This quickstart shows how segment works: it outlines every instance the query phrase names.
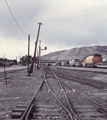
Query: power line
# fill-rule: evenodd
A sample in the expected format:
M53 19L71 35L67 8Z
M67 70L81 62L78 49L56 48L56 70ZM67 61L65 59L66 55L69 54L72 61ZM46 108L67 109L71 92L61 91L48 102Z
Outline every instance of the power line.
M24 34L28 36L21 28L17 22L9 6L6 0L5 1L7 6L14 20L18 27Z

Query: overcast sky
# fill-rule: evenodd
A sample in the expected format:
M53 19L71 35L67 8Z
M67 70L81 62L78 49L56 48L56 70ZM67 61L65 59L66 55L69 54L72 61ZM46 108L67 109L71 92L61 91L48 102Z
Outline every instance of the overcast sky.
M39 40L43 41L41 43L43 49L46 45L47 46L47 50L42 51L42 55L45 54L56 51L61 50L67 50L72 48L75 47L92 46L97 45L107 45L107 0L7 0L7 2L17 22L21 28L24 32L24 33L19 29L14 20L6 4L5 0L0 0L0 57L3 57L5 54L5 57L11 59L15 59L17 55L17 57L22 56L27 54L28 35L30 34L31 38L31 45L30 54L33 55L34 51L34 45L37 37L38 25L39 27L38 22L42 22L43 24L41 27L39 39Z

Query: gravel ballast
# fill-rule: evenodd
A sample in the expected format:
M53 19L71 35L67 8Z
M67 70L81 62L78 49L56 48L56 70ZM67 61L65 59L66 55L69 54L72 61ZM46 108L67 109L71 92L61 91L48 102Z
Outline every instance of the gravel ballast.
M33 74L30 75L32 76L28 76L27 71L28 70L23 70L19 71L16 71L18 72L8 74L8 76L11 78L7 80L8 82L6 87L6 85L1 83L0 86L0 120L7 116L9 116L10 113L12 109L13 109L17 106L15 105L24 104L28 104L30 101L41 82L43 74L43 71L41 70L34 70Z

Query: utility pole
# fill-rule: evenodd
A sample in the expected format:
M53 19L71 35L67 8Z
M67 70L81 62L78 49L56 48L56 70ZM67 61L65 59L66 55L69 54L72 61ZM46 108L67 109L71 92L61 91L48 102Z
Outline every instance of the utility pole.
M41 66L41 39L39 42L39 70Z
M30 70L30 73L33 73L33 67L35 60L36 56L36 52L38 40L39 36L40 28L42 24L41 22L37 24L39 24L39 26L37 36L37 41L36 39L35 46L34 55L32 63Z
M29 67L29 60L30 62L29 58L30 48L30 35L28 35L28 66L27 73L28 71L28 76L30 76Z
M7 85L7 79L5 67L5 62L4 64L4 69L5 81L6 87Z
M17 55L16 57L16 62L18 62L17 58L19 57Z
M5 67L5 63L6 61L4 61L4 69L5 80L5 84L7 87L7 79ZM4 60L5 60L5 53L4 55Z
M39 63L39 54L37 49L37 57L36 61L37 59L36 64L36 69L38 69L39 65L38 67Z

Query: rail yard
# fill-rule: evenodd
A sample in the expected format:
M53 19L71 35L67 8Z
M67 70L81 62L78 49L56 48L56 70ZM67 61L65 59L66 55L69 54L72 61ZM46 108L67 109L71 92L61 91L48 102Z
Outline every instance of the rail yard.
M107 15L105 14L107 11L107 1L95 0L89 0L86 2L78 0L77 1L71 0L66 1L62 0L61 1L53 0L54 1L49 0L43 1L45 0L27 1L10 1L4 0L1 4L0 10L1 14L0 55L0 120L107 120L107 44L106 40L107 26L106 28ZM39 25L37 30L35 30L36 26L35 21ZM35 40L35 34L37 31L37 36ZM40 29L42 25L43 29Z
M30 76L27 75L26 69L24 69L8 73L7 86L5 86L5 81L3 85L3 76L1 73L0 90L0 119L3 120L49 120L53 119L60 120L106 120L107 118L107 78L106 71L103 72L102 70L98 71L91 71L92 68L89 70L84 70L72 67L68 69L61 67L48 66L44 67L39 70L34 70L33 74Z
M48 0L44 1L38 0L31 2L29 0L25 2L24 0L20 1L5 0L1 1L1 5L0 10L1 14L0 55L0 120L107 120L107 41L107 29L106 25L107 17L106 13L107 11L107 1L103 0L103 2L100 0L89 0L86 2L78 0L77 1L71 0L66 1L62 0L61 1L53 0L54 1ZM35 40L35 34L37 31L37 36ZM39 28L36 30L34 29Z

